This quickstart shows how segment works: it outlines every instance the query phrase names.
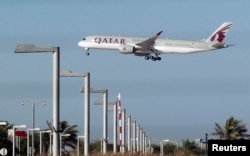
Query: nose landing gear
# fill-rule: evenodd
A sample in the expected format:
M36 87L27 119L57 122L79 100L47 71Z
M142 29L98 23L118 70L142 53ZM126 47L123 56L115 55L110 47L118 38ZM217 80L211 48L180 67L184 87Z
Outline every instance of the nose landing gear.
M89 48L85 48L86 54L86 56L89 56L90 55L89 50Z

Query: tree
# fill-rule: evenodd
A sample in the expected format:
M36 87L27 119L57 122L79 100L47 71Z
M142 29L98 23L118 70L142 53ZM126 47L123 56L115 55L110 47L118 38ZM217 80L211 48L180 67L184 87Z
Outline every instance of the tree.
M67 121L61 121L59 124L59 130L60 134L58 135L70 134L70 136L64 137L59 137L62 138L62 153L66 153L68 152L67 147L69 147L73 149L75 149L77 145L77 135L78 131L77 129L77 125L70 126ZM50 144L50 133L42 133L42 139L43 153L48 153L49 148ZM50 129L46 129L43 131L47 131ZM51 140L52 142L53 145L53 140Z
M189 139L185 139L187 140L182 140L183 148L184 155L204 155L205 151L201 150L197 145L195 142L196 141L189 141Z
M77 135L78 131L77 129L77 125L70 126L67 121L61 121L59 125L59 128L61 132L61 134L70 134L70 136L66 137L62 137L62 145L61 149L62 148L64 152L67 152L66 147L71 147L69 148L75 149L77 145Z
M247 132L246 124L241 121L243 120L238 120L233 118L235 117L230 117L226 122L223 128L222 126L221 126L217 123L215 123L215 132L212 132L211 135L214 135L219 137L219 139L224 139L231 140L238 139L242 139L246 138L250 136Z
M0 149L2 148L6 148L9 154L13 153L12 152L12 143L8 137L8 129L12 129L13 125L14 124L8 124L10 123L6 122L6 125L0 125ZM16 151L18 152L17 149Z

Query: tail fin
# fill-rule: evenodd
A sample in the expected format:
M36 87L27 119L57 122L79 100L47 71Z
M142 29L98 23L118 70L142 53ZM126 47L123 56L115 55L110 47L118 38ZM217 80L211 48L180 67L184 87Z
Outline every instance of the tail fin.
M232 23L230 22L226 22L224 23L214 32L212 34L207 40L206 38L206 42L214 42L223 43L224 40L228 32L232 25Z

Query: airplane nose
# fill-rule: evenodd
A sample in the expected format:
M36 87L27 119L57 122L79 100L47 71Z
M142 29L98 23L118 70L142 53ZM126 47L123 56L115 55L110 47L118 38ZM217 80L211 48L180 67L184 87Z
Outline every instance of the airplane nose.
M82 42L83 41L79 41L78 43L78 47L79 45L81 48Z

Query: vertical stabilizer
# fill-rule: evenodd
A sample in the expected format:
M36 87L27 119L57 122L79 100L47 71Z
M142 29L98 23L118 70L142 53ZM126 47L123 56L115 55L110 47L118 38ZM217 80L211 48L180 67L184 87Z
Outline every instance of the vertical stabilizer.
M214 32L212 34L207 40L206 38L206 42L214 42L223 43L224 40L228 32L232 25L232 23L230 22L226 22L224 23Z

